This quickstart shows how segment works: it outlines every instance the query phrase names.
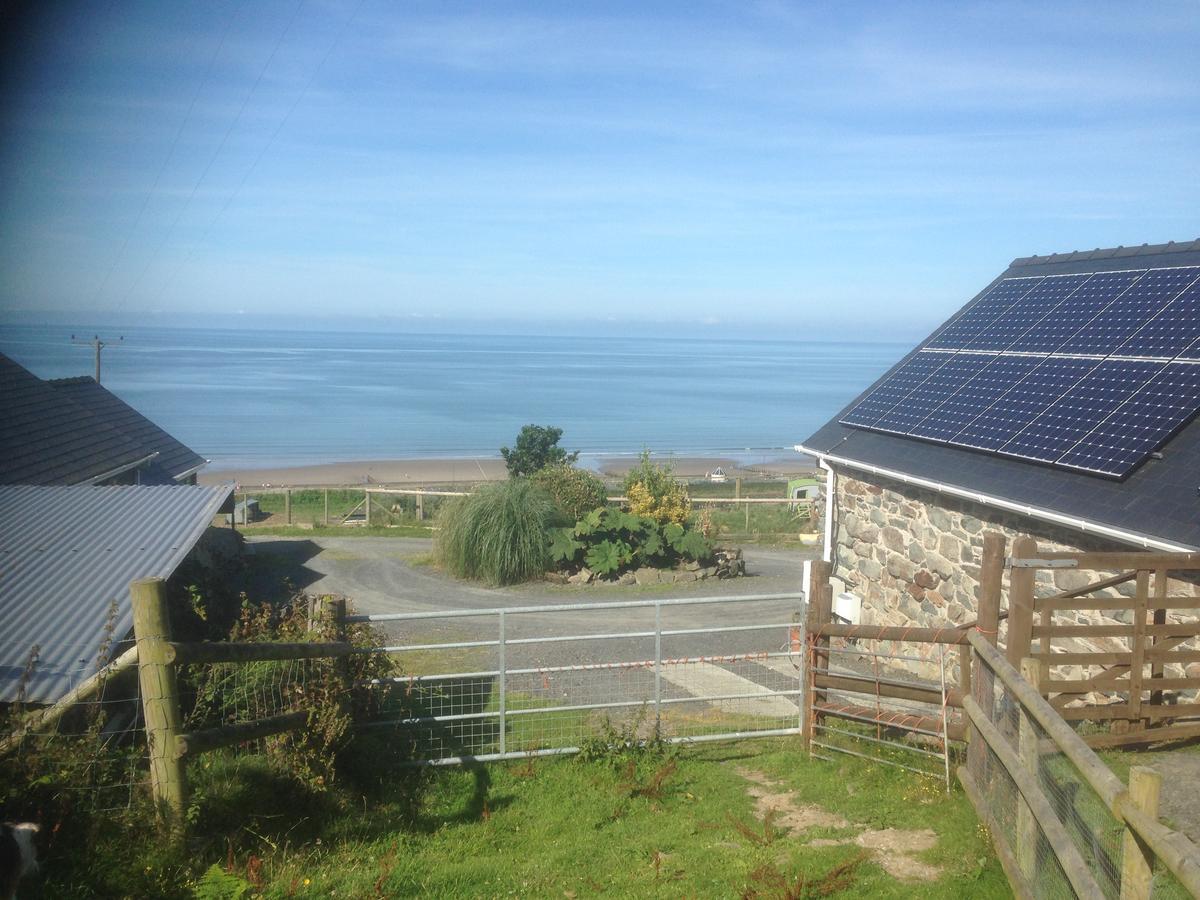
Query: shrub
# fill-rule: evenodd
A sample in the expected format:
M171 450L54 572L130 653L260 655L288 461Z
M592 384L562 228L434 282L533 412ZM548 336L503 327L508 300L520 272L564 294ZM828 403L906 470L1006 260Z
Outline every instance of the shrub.
M444 507L438 518L440 528L435 543L435 552L440 563L457 577L483 581L496 586L517 583L540 575L548 568L551 533L559 513L549 494L525 478L517 478L509 481L488 485L467 497Z
M662 524L674 523L684 525L690 515L691 507L685 486L675 480L672 468L668 465L657 464L651 461L649 450L643 450L638 463L625 477L624 486L630 512L636 515L649 517Z
M556 505L571 522L579 521L591 510L605 506L607 494L604 483L590 472L564 463L544 467L532 476L533 482L550 494Z
M505 460L510 477L518 477L522 475L530 475L550 465L574 463L578 458L578 452L568 452L556 445L562 434L562 429L546 426L539 426L530 424L523 427L517 437L514 448L502 447L500 452Z
M582 563L599 575L612 575L625 568L641 566L662 567L672 565L680 559L703 560L712 557L712 546L702 534L677 523L661 525L654 519L610 508L592 510L573 527L556 529L549 551L554 562L569 567Z

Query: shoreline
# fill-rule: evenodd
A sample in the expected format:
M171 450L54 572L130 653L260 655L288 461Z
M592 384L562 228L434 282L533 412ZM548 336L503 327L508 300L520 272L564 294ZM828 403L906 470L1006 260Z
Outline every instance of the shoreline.
M353 460L298 466L240 467L216 470L202 469L198 475L198 484L217 485L233 482L245 487L322 487L371 485L390 486L487 482L504 480L508 474L502 458L463 457L377 460ZM702 478L718 467L723 468L729 477L755 477L805 474L815 468L807 458L797 454L794 459L781 458L758 464L739 463L730 457L676 456L663 454L653 457L656 461L669 463L679 477ZM638 461L628 457L600 457L596 462L596 470L601 476L620 477Z

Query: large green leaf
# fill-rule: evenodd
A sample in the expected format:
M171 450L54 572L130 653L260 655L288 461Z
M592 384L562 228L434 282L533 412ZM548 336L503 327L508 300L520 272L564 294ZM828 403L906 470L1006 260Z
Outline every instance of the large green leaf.
M665 526L663 530L663 535L668 543L675 547L677 541L682 538L685 532L685 528L681 525L677 523L670 523Z
M656 529L646 534L642 539L637 549L645 559L649 559L657 556L663 553L665 545L661 536Z
M552 535L550 550L551 560L557 563L570 563L575 561L579 551L583 549L585 545L582 541L575 540L573 536L573 528L556 528Z
M587 564L589 569L600 575L609 575L620 568L620 558L622 558L622 548L619 541L600 541L597 545L589 548L588 553L584 560Z
M672 543L672 547L684 557L695 560L709 559L712 553L712 549L707 539L698 531L688 531L681 537Z

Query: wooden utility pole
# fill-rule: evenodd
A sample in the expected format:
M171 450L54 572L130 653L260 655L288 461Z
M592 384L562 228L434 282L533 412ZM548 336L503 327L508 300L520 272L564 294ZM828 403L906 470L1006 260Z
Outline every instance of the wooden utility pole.
M123 340L123 336L119 337L116 344L104 341L95 334L91 340L77 338L73 333L71 336L72 343L81 346L89 346L94 349L95 361L95 380L98 385L101 381L101 352L105 347L112 346L119 346Z

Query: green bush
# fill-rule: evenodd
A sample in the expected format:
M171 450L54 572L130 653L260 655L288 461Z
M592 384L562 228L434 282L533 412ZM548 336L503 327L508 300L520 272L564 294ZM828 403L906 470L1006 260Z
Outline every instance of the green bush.
M517 583L541 575L549 567L551 534L560 514L548 493L524 477L489 485L470 495L444 507L438 519L439 531L434 545L438 561L456 577L483 581L496 586Z
M579 521L590 511L605 506L607 494L604 483L591 472L563 463L549 466L538 471L532 477L533 482L549 493L556 505L571 522Z
M613 508L602 508L591 511L574 526L554 530L549 554L555 563L567 568L582 564L598 575L611 575L627 568L645 566L660 568L673 565L681 559L701 561L712 558L713 546L699 531L676 523L661 524L649 517L636 515Z

